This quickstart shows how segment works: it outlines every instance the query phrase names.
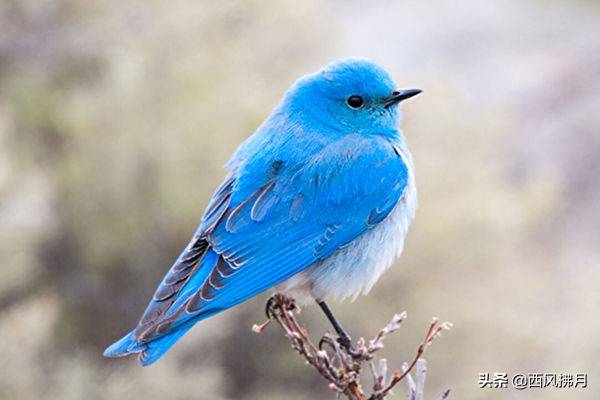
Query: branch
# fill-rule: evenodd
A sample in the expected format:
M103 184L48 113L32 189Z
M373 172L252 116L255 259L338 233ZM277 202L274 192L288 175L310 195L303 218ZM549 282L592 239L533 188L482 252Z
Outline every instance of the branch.
M254 325L253 330L258 333L264 331L272 322L276 322L283 330L293 349L322 376L329 382L329 387L339 396L343 395L350 400L382 400L391 394L392 389L401 381L406 380L408 387L408 400L423 400L423 393L426 371L426 361L421 358L427 348L444 330L448 330L452 325L448 322L439 323L438 319L433 319L412 361L403 365L403 369L394 371L388 382L386 359L380 358L376 366L374 354L384 347L384 342L388 335L398 330L407 316L406 312L394 315L390 322L367 343L362 337L357 342L356 350L358 354L351 355L346 349L339 344L337 336L327 332L316 345L311 339L305 327L298 322L296 315L300 311L293 300L281 294L275 294L267 304L268 320L261 324ZM369 368L373 379L372 387L369 395L366 394L360 380L360 374L366 364ZM416 383L411 376L411 371L416 368ZM448 389L439 399L446 399L450 393Z

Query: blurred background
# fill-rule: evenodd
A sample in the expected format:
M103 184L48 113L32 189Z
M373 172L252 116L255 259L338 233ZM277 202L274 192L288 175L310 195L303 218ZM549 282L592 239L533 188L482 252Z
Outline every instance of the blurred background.
M243 139L251 134L295 79L341 56L367 56L387 68L401 86L423 87L425 93L405 104L403 127L415 159L420 205L403 256L366 297L332 306L353 336L371 335L395 313L406 309L410 317L384 350L393 367L412 356L432 315L456 325L428 350L427 399L436 399L445 388L452 388L451 399L600 399L600 283L600 3L591 0L419 1L286 1L4 0L0 1L0 399L333 399L327 385L294 354L277 328L256 336L250 326L262 320L265 295L198 325L160 362L143 370L134 359L104 360L101 351L136 323L157 283L191 236L213 189L226 174L222 166ZM479 389L478 373L588 373L588 389ZM315 335L329 328L319 310L308 307L301 316Z

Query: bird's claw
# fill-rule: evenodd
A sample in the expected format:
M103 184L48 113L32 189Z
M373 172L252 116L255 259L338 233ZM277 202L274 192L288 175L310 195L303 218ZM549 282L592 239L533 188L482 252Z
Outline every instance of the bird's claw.
M268 319L274 319L273 311L275 307L283 308L287 311L292 311L298 309L293 299L284 297L281 295L276 293L268 298L265 308L265 314Z
M267 319L271 319L273 318L272 309L276 300L275 295L273 295L268 298L268 299L265 306L265 312Z
M335 351L335 347L332 342L330 337L327 335L321 338L318 344L318 346L319 350L323 350L323 347L324 345L328 345L331 346Z
M352 344L352 341L350 337L346 335L342 335L337 338L337 342L342 346L351 357L355 359L359 358L362 356L361 352L357 351Z
M343 348L348 355L355 359L362 357L362 353L354 348L352 344L351 338L348 336L338 336L335 340L339 346ZM323 346L327 345L331 346L336 351L336 346L332 342L332 338L328 336L323 336L318 344L319 350L323 350Z

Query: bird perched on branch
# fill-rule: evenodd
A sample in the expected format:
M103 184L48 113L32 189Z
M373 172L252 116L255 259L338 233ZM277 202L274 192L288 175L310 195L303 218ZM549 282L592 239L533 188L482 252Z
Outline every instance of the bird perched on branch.
M326 298L343 298L368 292L381 275L402 251L404 239L416 209L416 195L412 159L399 126L399 103L420 93L420 89L398 89L386 71L370 61L352 58L335 61L317 72L301 78L292 85L268 118L239 148L226 165L230 172L214 193L191 240L162 280L137 326L127 335L106 349L104 356L116 357L139 352L142 365L154 363L196 323L234 306L271 288L275 288L301 302L317 301L339 334L341 344L352 350L350 337L336 320L325 302Z

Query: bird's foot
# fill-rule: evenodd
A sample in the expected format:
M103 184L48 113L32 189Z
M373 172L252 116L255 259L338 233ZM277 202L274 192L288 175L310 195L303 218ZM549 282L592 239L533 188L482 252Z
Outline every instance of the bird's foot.
M275 305L276 299L276 294L275 294L271 296L270 296L267 301L265 307L265 312L266 316L269 320L273 318L273 312L272 310Z
M319 349L322 350L324 345L328 345L336 351L336 347L332 340L335 340L340 347L344 349L345 353L349 355L354 359L362 358L362 353L353 347L351 337L347 335L340 335L334 339L327 335L321 338L319 345Z
M278 293L276 293L269 297L266 303L265 310L266 317L269 319L273 319L274 315L273 313L276 308L287 311L292 311L297 309L294 299L286 297Z
M356 359L361 357L362 353L356 350L353 345L350 336L346 335L342 335L338 336L337 341L346 351L352 358Z

